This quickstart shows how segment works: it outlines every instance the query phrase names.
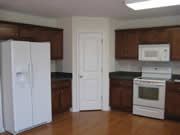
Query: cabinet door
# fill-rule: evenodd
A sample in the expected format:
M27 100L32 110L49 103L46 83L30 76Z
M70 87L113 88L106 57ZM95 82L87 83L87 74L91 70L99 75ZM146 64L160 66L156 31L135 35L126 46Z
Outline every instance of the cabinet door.
M52 106L53 112L54 114L66 111L67 110L72 106L72 102L71 87L71 81L62 81L52 84ZM58 90L54 92L53 92L56 88Z
M171 84L167 86L166 99L165 113L167 118L178 119L180 119L180 84Z
M179 37L180 33L180 28L173 28L169 30L170 32L170 36L171 50L171 56L172 60L180 60L180 52L179 54L180 46L180 35Z
M116 59L137 59L138 53L138 36L137 31L133 30L128 30L126 31L116 31L116 49L115 56L116 54Z
M120 108L121 107L120 100L121 95L120 82L119 80L110 80L110 106L113 108Z
M132 88L128 87L121 87L121 98L120 96L121 108L125 111L133 112L132 111L132 97L133 99L132 94Z
M56 30L48 28L33 26L28 26L24 25L26 26L21 26L20 29L20 37L19 35L20 40L32 41L37 42L50 42L51 44L51 59L62 59L63 57L63 31L61 30Z
M46 28L42 27L37 27L36 30L38 33L38 35L36 35L38 41L41 42L51 42L51 39L53 36L51 32L51 29Z
M51 59L62 59L63 57L63 31L51 31Z
M68 107L69 103L68 90L66 88L62 88L61 91L60 101L61 107L61 112L66 111L69 107L69 105Z
M14 24L7 23L1 22L0 23L0 40L14 39L18 39L19 37L19 30L18 25Z
M19 36L20 40L28 41L39 42L40 41L38 37L39 37L40 34L41 36L40 31L38 28L39 27L27 26L20 26Z
M57 88L53 88L52 91L52 113L55 114L59 112L60 112L61 105L60 102L60 94L61 94L59 89Z
M67 92L66 91L67 97L67 108L70 108L72 105L72 94L71 85L71 81L66 81L65 84L65 89Z
M122 111L126 111L131 112L132 110L132 98L133 84L132 80L111 80L110 83L110 106L113 108L118 108L122 110Z
M71 81L68 81L69 86L68 89L69 95L68 93L69 97L69 107L72 107L72 88Z
M125 51L125 36L124 32L118 31L116 31L115 36L115 55L116 59L118 59L123 58L125 54L124 55Z
M169 34L167 29L163 28L158 28L156 29L151 29L141 30L139 33L139 40L141 44L165 44L169 43Z
M120 108L121 106L120 97L121 99L121 89L120 88L111 86L110 91L110 106L113 108Z
M126 57L130 59L137 59L138 57L138 44L139 44L137 31L133 30L132 31L128 31L124 34L128 35L126 36L127 46L126 44L127 53Z

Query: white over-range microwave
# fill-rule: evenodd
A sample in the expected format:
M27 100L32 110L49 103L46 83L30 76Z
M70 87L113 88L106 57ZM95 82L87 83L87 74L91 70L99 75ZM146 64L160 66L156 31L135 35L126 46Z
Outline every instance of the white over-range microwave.
M147 44L149 45L145 44L140 44L139 46L138 57L139 61L155 61L166 62L170 61L170 44Z

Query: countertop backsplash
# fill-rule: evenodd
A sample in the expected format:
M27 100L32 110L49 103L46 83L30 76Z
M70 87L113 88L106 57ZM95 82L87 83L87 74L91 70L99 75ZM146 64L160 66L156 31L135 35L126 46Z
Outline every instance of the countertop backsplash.
M141 72L141 67L144 66L168 66L172 67L172 73L175 74L180 74L180 62L174 62L176 61L170 62L142 62L135 60L116 60L115 65L115 71L121 71L136 72Z
M134 60L116 60L115 65L115 69L116 71L120 71L135 72L141 72L142 63L138 61Z
M51 72L62 72L62 60L51 60Z

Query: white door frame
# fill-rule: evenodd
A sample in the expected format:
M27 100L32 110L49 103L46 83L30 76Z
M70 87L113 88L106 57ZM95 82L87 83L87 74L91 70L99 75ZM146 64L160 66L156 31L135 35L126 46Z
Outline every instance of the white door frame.
M81 32L77 32L77 79L76 77L77 81L77 87L76 96L77 102L76 100L77 104L77 108L79 112L80 110L80 81L79 77L80 73L80 54L79 56L80 49L79 44L80 46L79 42L80 38L80 34L85 33L96 33L101 34L102 40L102 45L101 49L102 53L101 56L102 54L101 59L102 57L101 62L102 69L101 76L101 110L103 110L103 101L104 103L103 96L104 95L103 92L104 94L103 89L103 71L104 73L103 66L103 56L104 40L104 36L103 32L99 32L85 31L79 31Z

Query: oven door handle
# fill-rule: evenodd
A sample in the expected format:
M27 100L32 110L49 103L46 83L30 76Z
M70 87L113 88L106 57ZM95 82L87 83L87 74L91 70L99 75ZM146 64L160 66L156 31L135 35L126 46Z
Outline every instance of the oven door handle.
M144 84L134 83L135 85L139 87L139 86L148 87L162 87L166 85L160 84L154 84L156 85L152 84L147 84L149 83Z

